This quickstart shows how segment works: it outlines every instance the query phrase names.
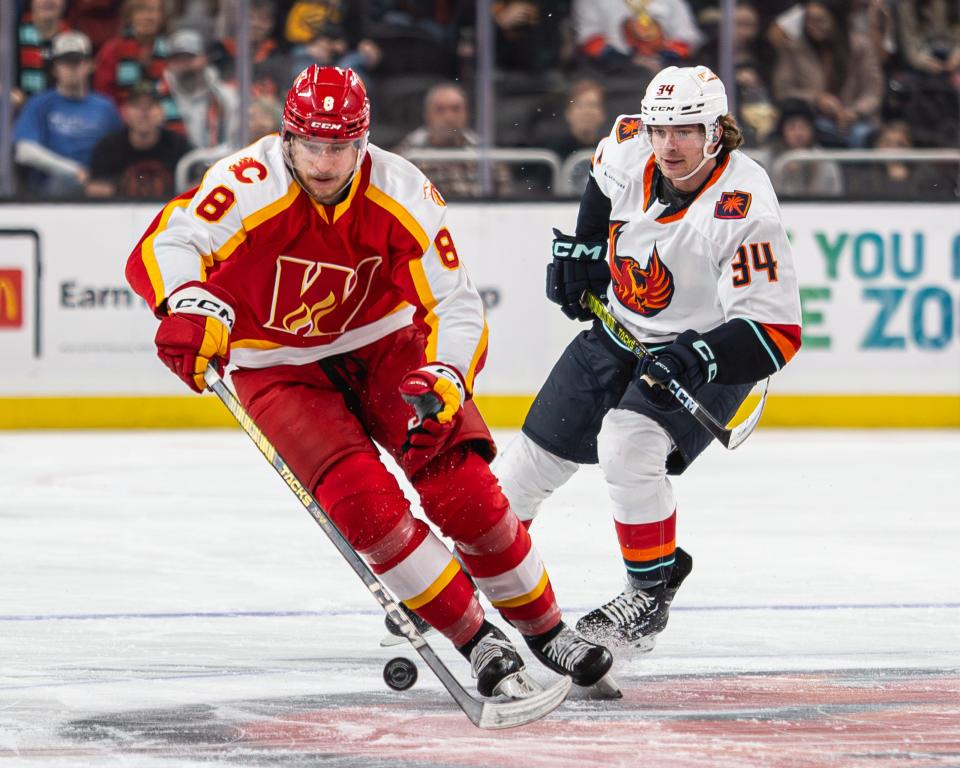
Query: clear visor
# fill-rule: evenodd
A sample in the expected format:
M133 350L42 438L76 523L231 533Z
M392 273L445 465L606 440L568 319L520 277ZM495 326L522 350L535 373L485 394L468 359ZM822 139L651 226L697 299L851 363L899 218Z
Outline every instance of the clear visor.
M336 157L341 156L353 149L362 150L367 136L354 139L328 139L320 137L306 137L291 133L291 141L299 147L301 151L312 157Z
M696 123L697 124L677 125L645 125L648 138L652 140L653 138L664 139L671 136L678 144L702 144L705 136L705 128L702 124Z

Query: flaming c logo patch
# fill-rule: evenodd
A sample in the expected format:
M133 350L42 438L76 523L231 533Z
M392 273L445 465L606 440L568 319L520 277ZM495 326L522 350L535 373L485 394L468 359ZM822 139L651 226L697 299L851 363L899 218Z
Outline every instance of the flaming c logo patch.
M626 117L618 122L616 129L617 143L621 143L638 135L641 129L642 125L639 119L634 117Z
M730 192L723 192L715 207L715 218L722 219L732 220L745 218L749 209L751 203L752 197L750 193L737 190Z
M266 179L268 174L266 167L258 161L249 157L244 157L228 167L238 181L242 183L251 184L257 181L262 181ZM252 176L247 172L252 172Z
M638 261L632 257L618 255L615 250L624 222L610 222L610 260L614 291L617 298L623 305L632 311L650 318L668 307L674 294L674 280L672 274L660 257L655 244L645 267L641 268Z

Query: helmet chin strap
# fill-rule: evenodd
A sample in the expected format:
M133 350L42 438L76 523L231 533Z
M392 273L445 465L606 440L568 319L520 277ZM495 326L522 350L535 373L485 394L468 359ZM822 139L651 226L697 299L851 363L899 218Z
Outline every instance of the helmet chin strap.
M692 177L698 173L709 160L714 158L718 155L722 148L716 135L716 124L709 127L704 124L705 134L704 143L702 149L703 158L693 171L682 177L678 178L672 181L684 181ZM708 147L715 142L717 143L716 149L712 153L708 152Z

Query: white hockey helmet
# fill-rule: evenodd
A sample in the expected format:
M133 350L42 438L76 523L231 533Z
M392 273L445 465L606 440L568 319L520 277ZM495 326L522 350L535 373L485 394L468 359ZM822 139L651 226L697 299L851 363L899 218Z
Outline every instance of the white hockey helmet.
M728 113L728 103L724 85L718 76L708 67L700 65L692 67L682 67L670 66L660 71L650 82L641 103L641 119L644 127L655 126L702 125L704 130L703 162L691 173L679 180L688 178L698 171L708 159L716 156L720 150L719 144L711 153L708 147L719 139L716 130L719 119Z
M707 127L711 126L728 111L728 102L724 86L719 77L706 66L699 65L694 67L669 67L659 72L650 82L641 103L641 113L643 125L678 125L701 124Z

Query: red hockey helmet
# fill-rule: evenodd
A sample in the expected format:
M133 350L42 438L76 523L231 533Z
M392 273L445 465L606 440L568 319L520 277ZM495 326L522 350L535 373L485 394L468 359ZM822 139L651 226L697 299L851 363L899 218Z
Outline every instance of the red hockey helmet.
M287 95L283 114L281 135L285 137L290 134L323 141L346 141L363 138L369 130L370 118L370 106L363 83L353 70L313 64L301 72L297 77Z

